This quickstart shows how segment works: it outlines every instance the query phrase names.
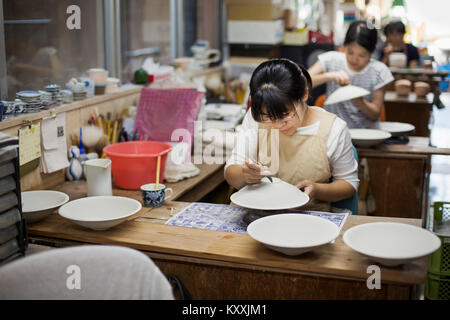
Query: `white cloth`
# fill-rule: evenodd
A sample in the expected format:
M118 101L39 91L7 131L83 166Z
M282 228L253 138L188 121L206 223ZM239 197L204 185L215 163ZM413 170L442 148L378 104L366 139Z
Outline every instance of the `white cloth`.
M383 87L395 79L389 69L386 65L379 61L371 59L366 67L359 72L352 71L348 68L345 53L333 51L329 51L318 56L324 72L345 71L349 77L351 85L357 86L367 90L371 93L363 98L372 101L372 92ZM349 128L363 128L374 127L378 121L369 119L362 112L351 100L325 106L325 110L335 114L346 122ZM326 96L328 96L341 86L333 81L326 82Z
M193 177L199 175L200 171L194 164L190 163L182 163L184 164L172 165L166 166L165 172L165 176L164 177L167 182L176 182L184 179Z
M344 180L348 182L357 190L359 185L358 172L358 164L354 156L350 133L345 122L337 116L331 128L327 141L327 155L333 180ZM257 141L258 124L253 118L249 109L244 119L241 130L239 131L236 144L231 156L227 161L225 168L233 164L243 165L246 159L257 159ZM317 133L320 124L320 120L312 125L298 128L296 134L312 135ZM318 107L312 107L318 110L324 111Z
M169 153L167 158L165 170L164 177L167 182L176 182L184 179L193 177L198 175L201 171L195 165L190 162L189 144L182 142L166 142L171 145L172 145L173 149Z

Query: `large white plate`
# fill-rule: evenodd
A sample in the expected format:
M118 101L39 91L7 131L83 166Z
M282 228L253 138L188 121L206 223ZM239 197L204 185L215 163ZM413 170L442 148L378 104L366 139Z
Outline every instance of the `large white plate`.
M336 90L325 100L324 105L334 104L337 103L357 98L370 94L371 93L367 90L363 88L351 85L346 85Z
M375 261L387 266L396 266L428 255L439 249L441 242L437 236L428 230L407 224L387 222L378 222L374 223L368 223L356 226L346 231L343 236L344 243L354 250L370 258Z
M397 122L379 122L379 126L378 126L380 130L388 132L393 136L405 135L410 134L415 131L415 126L411 124L407 123Z
M22 207L22 211L26 219L27 223L33 223L41 220L45 218L49 215L59 207L69 201L69 196L63 192L48 190L39 190L35 191L27 191L21 193Z
M240 190L232 195L230 199L236 205L247 208L261 210L281 210L299 207L304 205L309 202L309 197L303 192L293 185L292 185L277 178L273 178L272 184L267 178L263 178L260 183L245 186Z
M69 202L61 207L59 209L59 214L63 217L79 225L95 230L104 230L115 226L125 221L143 208L140 202L131 198L114 196L96 196L83 198Z
M352 141L355 146L364 147L369 147L374 146L383 142L388 139L392 136L389 132L384 131L375 129L349 129L351 135Z
M340 231L337 225L323 218L309 215L297 214L277 214L265 217L256 220L249 224L247 231L252 238L272 249L287 255L298 255L314 249L333 241L338 236Z

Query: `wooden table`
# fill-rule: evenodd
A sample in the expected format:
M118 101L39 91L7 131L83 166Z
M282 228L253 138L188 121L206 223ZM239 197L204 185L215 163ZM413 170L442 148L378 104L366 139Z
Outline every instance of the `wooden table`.
M363 158L367 159L369 168L370 178L370 187L376 203L376 211L371 214L377 216L412 218L422 219L424 226L427 221L429 182L429 177L431 170L431 155L450 155L450 149L438 148L429 146L430 139L427 137L409 137L410 140L408 144L382 144L372 148L357 148L360 165ZM364 176L360 174L361 184Z
M393 75L395 80L407 79L413 82L419 81L423 81L429 83L431 91L433 94L433 104L440 108L444 107L440 99L441 89L440 85L440 81L445 81L449 73L445 71L437 71L432 69L414 68L400 68L390 67L390 71L391 71ZM394 83L391 83L390 87L394 90Z
M433 105L433 94L429 94L425 97L417 97L415 93L411 92L406 96L399 96L395 91L386 91L384 98L385 113L386 115L386 121L401 122L409 123L415 126L415 130L414 135L417 136L430 137L429 121L432 113Z
M175 200L191 202L199 201L206 195L225 182L224 175L224 164L202 164L196 165L200 170L200 174L194 177L173 183L165 182L166 188L173 188L173 194L170 200ZM67 181L50 189L55 190L59 190L71 195L69 200L73 200L87 196L87 184L85 180L81 180L77 182L69 182ZM132 198L142 202L142 195L140 190L126 190L113 186L113 195L118 196L122 196Z
M289 257L268 249L245 234L232 233L165 225L164 222L189 204L185 202L168 201L162 207L153 209L145 208L130 220L114 228L104 231L93 231L74 224L55 214L35 224L28 227L29 238L35 243L59 247L86 244L120 245L137 249L151 257L164 274L176 274L190 293L193 299L407 299L417 297L417 287L425 283L428 259L423 258L399 267L381 267L381 289L368 290L366 282L371 273L367 273L367 268L375 263L346 246L342 241L342 233L350 227L363 223L378 221L397 221L420 226L421 220L355 216L349 216L338 239L333 243L299 256Z

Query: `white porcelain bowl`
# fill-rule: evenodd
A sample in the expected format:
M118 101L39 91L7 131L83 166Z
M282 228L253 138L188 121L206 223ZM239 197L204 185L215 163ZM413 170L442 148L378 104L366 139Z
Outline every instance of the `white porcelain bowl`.
M248 234L255 240L263 244L269 248L287 255L298 255L310 251L326 244L336 239L340 231L338 226L332 222L323 218L304 214L275 214L258 219L249 224L247 228Z
M371 147L379 144L392 137L392 135L388 132L380 130L374 129L349 129L351 135L352 141L355 146L362 147Z
M380 122L379 125L379 129L383 131L389 132L393 136L407 135L413 133L415 129L415 126L411 124L407 123L397 122Z
M115 226L123 222L141 210L142 206L140 202L131 198L114 196L95 196L83 198L69 202L59 209L59 214L63 217L79 225L95 230L105 230Z
M22 209L23 214L26 219L27 223L33 223L41 220L47 217L59 207L63 205L69 201L69 196L63 192L48 190L39 190L35 191L27 191L21 193Z
M407 58L406 54L399 52L394 52L390 54L388 59L389 61L389 65L390 67L405 68L407 65Z
M343 236L344 243L354 250L385 266L395 266L406 263L416 259L424 257L434 252L440 248L441 242L439 238L431 232L425 229L411 225L399 223L385 222L377 222L375 223L368 223L356 226L346 231Z
M328 105L345 101L365 96L371 93L367 90L363 88L351 85L347 85L341 87L336 90L325 100L324 105Z
M263 178L260 183L245 186L237 192L233 194L230 199L236 205L247 208L261 210L279 210L290 209L302 206L309 202L309 197L295 186L283 181L278 178L272 178L274 182L270 182L267 178Z

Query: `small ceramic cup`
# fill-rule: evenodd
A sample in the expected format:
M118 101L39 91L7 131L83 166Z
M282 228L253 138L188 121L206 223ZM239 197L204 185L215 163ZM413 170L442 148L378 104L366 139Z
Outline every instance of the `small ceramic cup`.
M156 190L156 184L152 183L146 184L141 186L144 207L159 207L163 205L164 201L172 196L173 192L173 188L168 188L163 184L159 184L158 190Z

